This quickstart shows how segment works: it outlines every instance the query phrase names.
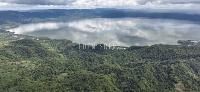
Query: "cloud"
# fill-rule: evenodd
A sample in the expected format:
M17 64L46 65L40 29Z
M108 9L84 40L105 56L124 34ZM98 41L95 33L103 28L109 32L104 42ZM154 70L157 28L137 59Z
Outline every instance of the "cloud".
M185 4L190 3L199 4L200 2L199 0L0 0L0 2L8 3L23 4L32 4L49 5L72 5L70 4L79 5L106 5L106 6L111 5L117 6L134 5L139 4L144 5L148 3L157 2L163 4L167 3L176 4Z
M18 6L30 5L31 6L34 8L42 7L40 6L44 5L46 8L47 6L45 5L53 5L54 7L47 7L50 8L87 8L189 8L191 9L196 8L200 8L200 1L198 0L0 0L0 9L2 6L2 4L8 4Z
M71 4L73 5L77 6L75 5L80 6L102 6L106 7L115 6L135 6L139 4L134 0L75 0L77 1Z
M159 1L162 3L166 3L177 4L186 4L191 3L196 4L200 4L200 1L198 0L163 0Z
M42 5L64 5L69 4L76 1L77 0L0 0L0 2L9 3L22 4L26 4L33 5L31 4Z

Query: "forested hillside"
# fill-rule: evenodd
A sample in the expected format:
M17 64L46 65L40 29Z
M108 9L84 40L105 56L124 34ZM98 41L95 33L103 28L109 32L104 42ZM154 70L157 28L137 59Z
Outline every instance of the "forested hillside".
M82 50L77 48L79 45L67 40L47 40L42 42L28 39L19 40L10 42L6 44L0 43L0 91L3 92L30 92L37 91L44 92L48 91L57 92L80 92L123 92L191 92L200 92L200 47L196 47L164 45L142 46L134 46L130 47L125 50L116 50L118 49L110 50L95 49L89 50Z

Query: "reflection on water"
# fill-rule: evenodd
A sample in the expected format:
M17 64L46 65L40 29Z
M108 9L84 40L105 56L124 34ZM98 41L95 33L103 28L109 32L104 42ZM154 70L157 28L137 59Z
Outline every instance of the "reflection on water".
M130 18L108 19L97 18L99 19L86 19L84 20L74 21L66 23L47 23L29 24L23 25L18 28L12 29L10 31L22 34L37 36L49 37L55 39L68 39L74 41L72 42L89 44L94 43L110 43L123 46L139 45L143 45L164 44L177 44L177 40L189 40L187 39L195 40L200 39L200 28L199 24L192 23L192 22L184 21L172 20L156 19L152 19Z

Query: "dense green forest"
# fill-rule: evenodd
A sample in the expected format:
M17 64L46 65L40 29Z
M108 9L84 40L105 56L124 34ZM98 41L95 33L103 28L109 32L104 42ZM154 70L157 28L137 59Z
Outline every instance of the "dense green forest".
M188 46L159 45L147 46L132 46L124 50L110 49L79 49L78 47L79 45L72 42L68 40L51 40L39 41L27 39L22 40L10 41L6 43L2 41L0 45L0 92L31 92L35 91L44 92L91 92L157 92L200 92L200 47Z

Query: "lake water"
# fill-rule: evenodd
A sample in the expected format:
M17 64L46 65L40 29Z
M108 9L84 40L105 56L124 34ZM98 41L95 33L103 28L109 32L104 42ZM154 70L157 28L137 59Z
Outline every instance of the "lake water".
M92 19L85 19L67 22L66 23L60 22L47 22L43 23L27 24L22 25L17 28L9 30L18 34L22 34L40 37L48 37L54 39L66 39L71 40L76 43L91 44L96 44L100 43L113 44L122 46L141 45L139 46L158 44L167 44L176 45L178 40L199 40L200 38L200 25L197 23L192 22L188 21L177 20L161 19L156 19L134 18L111 18L113 19L107 18L96 18Z

